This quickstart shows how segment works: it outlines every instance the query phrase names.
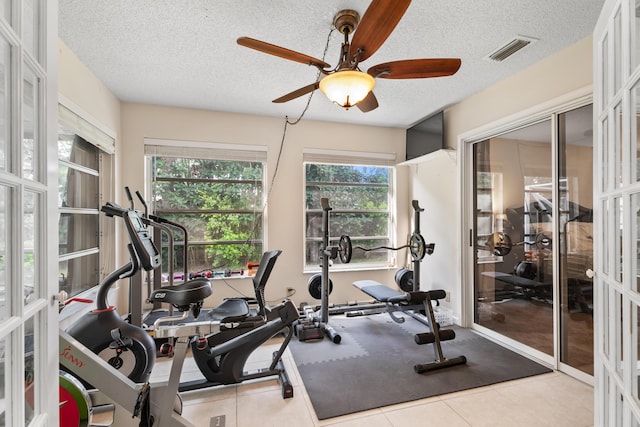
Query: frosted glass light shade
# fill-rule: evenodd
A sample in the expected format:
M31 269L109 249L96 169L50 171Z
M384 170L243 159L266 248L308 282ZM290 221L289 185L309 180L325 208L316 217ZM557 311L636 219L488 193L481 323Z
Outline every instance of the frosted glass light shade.
M348 108L355 105L364 99L375 86L375 79L370 75L361 71L349 70L344 71L339 71L333 74L328 75L321 80L319 84L320 90L332 101L343 107Z

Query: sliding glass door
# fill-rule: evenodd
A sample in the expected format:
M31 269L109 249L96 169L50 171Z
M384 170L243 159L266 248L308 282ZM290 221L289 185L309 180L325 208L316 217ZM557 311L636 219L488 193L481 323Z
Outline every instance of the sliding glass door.
M588 271L592 263L592 160L591 105L551 116L544 119L477 142L472 145L473 180L472 189L473 208L472 233L474 248L473 270L474 290L474 322L494 334L542 359L562 363L593 375L593 339L592 286Z
M593 376L593 350L594 346L593 321L593 161L592 107L590 105L558 115L558 198L559 202L558 241L559 269L558 273L559 291L559 358L560 362Z
M475 143L473 149L475 174L475 228L476 233L475 292L475 319L476 323L546 354L553 355L553 278L552 269L553 245L547 244L552 232L553 217L552 202L552 144L551 125L548 120Z

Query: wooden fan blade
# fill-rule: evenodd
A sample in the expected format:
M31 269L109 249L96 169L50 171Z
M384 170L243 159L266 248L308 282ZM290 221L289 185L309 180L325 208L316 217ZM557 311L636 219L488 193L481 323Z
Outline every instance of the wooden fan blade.
M373 0L364 14L355 31L349 50L349 57L352 59L359 49L363 49L358 60L363 61L373 55L389 36L404 14L410 4L411 0Z
M272 102L277 103L282 103L287 102L294 99L311 92L319 88L319 82L315 82L311 84L298 89L291 92L283 96L272 101Z
M285 48L248 37L241 37L237 39L237 43L242 46L293 61L309 65L313 65L320 69L330 68L330 65L319 59Z
M369 93L363 100L356 104L357 107L363 112L368 112L377 108L378 107L378 103L376 98L373 92L369 92Z
M461 66L461 60L457 58L439 58L435 59L425 59L403 60L389 62L376 65L368 69L367 73L374 77L392 79L430 78L435 77L449 76L455 74Z

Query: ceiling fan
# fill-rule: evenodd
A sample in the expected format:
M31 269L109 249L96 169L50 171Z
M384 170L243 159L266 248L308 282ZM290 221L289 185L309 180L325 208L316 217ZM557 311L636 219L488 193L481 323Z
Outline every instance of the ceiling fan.
M315 66L324 77L315 82L293 91L272 101L276 103L283 103L312 92L318 88L334 102L347 109L355 105L363 112L368 112L378 107L378 102L372 90L375 85L375 78L400 79L429 78L454 75L460 67L462 61L457 58L414 59L393 61L375 65L369 68L365 74L359 67L361 63L373 55L387 39L402 17L410 4L411 0L373 0L361 18L355 10L341 10L334 17L333 25L344 35L339 62L334 68L322 60L282 47L248 37L241 37L236 40L239 45L296 62ZM353 34L351 43L348 39Z

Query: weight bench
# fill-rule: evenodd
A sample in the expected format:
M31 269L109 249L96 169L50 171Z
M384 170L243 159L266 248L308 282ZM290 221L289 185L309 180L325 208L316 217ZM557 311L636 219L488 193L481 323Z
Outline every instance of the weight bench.
M433 344L435 356L435 360L429 363L414 365L415 373L421 373L466 363L466 356L460 356L449 359L444 357L441 344L442 341L453 340L455 336L455 331L451 329L441 329L436 321L431 301L445 298L447 293L443 290L408 292L401 292L372 280L355 281L353 285L376 300L385 304L386 311L395 322L400 323L404 322L406 318L394 314L399 311L411 316L429 328L430 332L418 333L413 337L417 345ZM380 313L379 309L371 311L357 313L361 315Z

